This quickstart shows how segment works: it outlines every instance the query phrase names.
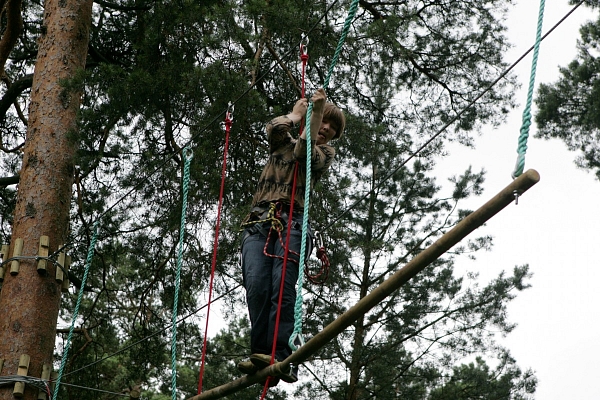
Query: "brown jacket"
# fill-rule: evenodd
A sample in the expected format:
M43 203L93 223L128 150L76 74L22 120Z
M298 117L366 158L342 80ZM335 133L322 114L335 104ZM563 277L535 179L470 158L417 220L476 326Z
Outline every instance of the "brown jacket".
M267 124L266 129L270 155L259 179L256 193L253 198L252 207L261 206L270 202L281 202L289 205L290 201L293 183L295 162L299 160L299 165L294 206L297 211L303 211L306 180L306 158L307 144L305 139L293 139L290 133L294 123L286 116L281 116L272 120ZM316 146L314 140L311 144L312 155L311 160L311 189L332 163L335 155L335 149L327 144Z

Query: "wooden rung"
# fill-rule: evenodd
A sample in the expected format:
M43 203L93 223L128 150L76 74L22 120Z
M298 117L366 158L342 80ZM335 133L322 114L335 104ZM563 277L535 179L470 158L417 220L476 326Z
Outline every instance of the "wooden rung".
M30 356L24 354L20 356L18 371L17 370L17 375L23 376L27 376L30 360ZM14 386L13 395L16 397L20 398L24 396L25 382L16 382Z
M39 241L38 256L43 257L48 257L49 253L49 237L45 235L41 236ZM39 259L38 262L37 271L41 274L46 274L47 260L45 259Z
M51 381L50 379L50 384L51 392L54 392L57 379L58 379L58 372L53 370L52 370L50 375Z
M41 378L43 380L49 381L52 370L52 365L50 364L43 364L43 366ZM47 394L45 390L39 389L37 399L40 400L47 400Z
M62 268L61 268L57 265L56 267L55 278L58 283L62 283L65 277L64 276L64 272ZM66 269L65 266L66 253L62 252L58 254L57 263L61 266Z
M68 276L68 272L70 268L71 264L71 256L66 254L64 267L66 272L67 273L62 282L61 291L62 292L68 292L70 282Z
M1 247L0 254L0 261L3 263L8 259L9 245L4 243ZM2 282L4 278L4 276L5 268L4 265L0 266L0 282Z
M140 399L141 393L141 392L138 387L134 387L134 388L130 390L129 395L129 399L131 400L135 400Z
M12 257L17 257L22 255L23 245L23 239L21 238L17 238L14 244L13 253ZM13 260L11 264L11 268L10 272L12 276L18 274L20 267L20 261L18 260Z

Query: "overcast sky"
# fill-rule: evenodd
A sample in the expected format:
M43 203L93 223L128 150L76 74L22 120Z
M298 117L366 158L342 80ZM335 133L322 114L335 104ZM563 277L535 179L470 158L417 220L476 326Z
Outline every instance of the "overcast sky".
M522 369L532 368L539 380L536 400L600 400L600 342L598 333L597 310L600 300L600 270L596 250L599 246L600 213L598 209L600 185L592 173L576 168L573 162L576 153L569 152L561 140L545 141L532 138L537 128L532 124L528 146L525 169L535 168L541 175L541 181L521 197L518 204L506 208L475 234L489 233L494 236L495 245L492 251L481 255L474 261L460 261L461 268L480 272L483 279L494 277L502 270L511 271L515 265L528 264L534 275L531 281L532 287L519 295L509 308L509 319L519 325L502 343L508 347ZM482 168L488 172L485 192L472 208L477 208L509 184L516 159L517 143L531 67L531 54L516 69L523 89L514 95L522 106L512 112L507 124L495 130L489 129L477 140L475 150L456 149L442 165L456 173L472 164L475 172ZM550 83L558 79L558 66L565 66L575 57L579 28L584 21L596 19L598 12L581 6L541 44L535 90L541 82ZM539 5L539 0L519 0L508 15L509 37L515 47L506 55L506 61L512 63L534 43ZM566 0L545 1L544 33L572 9Z

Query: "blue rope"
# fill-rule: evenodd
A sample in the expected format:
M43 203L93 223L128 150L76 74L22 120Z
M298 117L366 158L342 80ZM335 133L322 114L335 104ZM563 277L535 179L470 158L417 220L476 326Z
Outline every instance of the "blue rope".
M92 229L93 233L89 247L80 288L72 319L72 321L66 343L58 374L52 399L56 400L58 394L61 381L69 351L72 339L75 323L78 316L79 308L83 297L83 293L87 278L88 273L93 256L98 233L98 227L99 221L96 221Z
M529 86L527 97L527 102L523 114L517 151L518 155L515 167L515 169L512 174L513 180L523 173L525 164L525 155L527 148L527 142L529 135L529 130L531 123L531 108L537 64L542 33L542 27L544 12L545 0L540 0L536 37L533 56Z
M190 164L193 157L193 152L187 147L183 148L184 167L183 180L182 187L183 185L181 220L179 240L177 262L175 285L173 310L172 317L172 340L171 347L172 369L172 400L177 400L176 393L176 347L177 325L177 311L182 263L184 239L188 191L190 176Z
M308 108L306 116L306 127L305 129L307 141L305 198L302 231L299 266L305 265L306 242L308 227L309 209L311 186L311 161L312 151L311 146L310 121L312 114L313 103L311 103ZM304 343L302 335L302 327L303 281L304 275L302 271L298 274L297 289L297 295L295 305L295 317L294 330L289 340L289 345L294 351ZM323 88L326 89L329 85L330 79L340 54L351 24L358 8L359 0L353 0L349 9L348 15L345 21L342 33L340 38L324 83ZM298 340L298 346L295 345Z

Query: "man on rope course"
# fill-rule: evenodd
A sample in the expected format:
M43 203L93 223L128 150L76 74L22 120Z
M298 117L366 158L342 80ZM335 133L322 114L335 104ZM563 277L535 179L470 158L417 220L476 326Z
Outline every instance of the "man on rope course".
M253 374L275 362L286 359L292 352L288 341L294 329L294 311L296 296L296 283L300 269L298 264L300 251L305 199L307 142L304 129L298 139L294 139L290 133L293 127L299 124L307 114L308 100L304 97L296 102L291 113L272 120L265 126L269 145L269 157L259 179L251 210L242 223L242 271L251 325L251 360L238 363L238 369L245 374ZM345 127L345 116L337 106L328 102L325 91L321 88L312 95L313 108L310 121L311 143L311 189L333 162L335 151L328 143L333 139L340 138ZM297 364L281 379L290 383L297 381ZM280 378L271 377L268 386L276 386ZM312 231L309 224L306 232L312 242ZM307 255L312 251L311 246L307 246ZM275 353L272 359L272 348Z

